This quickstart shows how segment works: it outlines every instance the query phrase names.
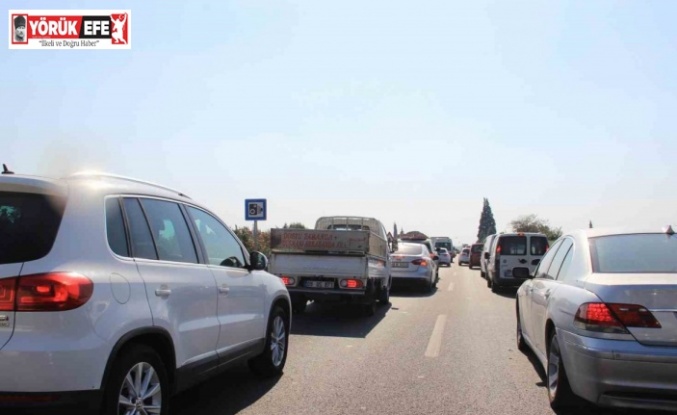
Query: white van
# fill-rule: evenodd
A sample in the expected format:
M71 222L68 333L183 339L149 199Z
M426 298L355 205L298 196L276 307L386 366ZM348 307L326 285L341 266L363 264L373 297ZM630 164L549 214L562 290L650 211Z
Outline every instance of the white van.
M537 267L541 259L550 247L547 238L543 233L508 233L506 234L498 234L494 239L490 251L484 254L484 258L488 258L487 269L487 286L491 288L492 292L496 292L498 288L506 286L514 287L522 284Z
M489 257L488 253L490 253L492 244L497 234L492 234L486 237L482 252L481 254L480 261L481 277L487 279L487 273L488 267Z

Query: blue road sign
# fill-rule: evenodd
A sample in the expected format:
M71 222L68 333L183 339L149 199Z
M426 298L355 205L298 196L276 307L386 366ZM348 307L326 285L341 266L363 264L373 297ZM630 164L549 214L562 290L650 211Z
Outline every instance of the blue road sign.
M267 214L267 206L266 199L245 199L245 219L253 221L260 220L266 220Z

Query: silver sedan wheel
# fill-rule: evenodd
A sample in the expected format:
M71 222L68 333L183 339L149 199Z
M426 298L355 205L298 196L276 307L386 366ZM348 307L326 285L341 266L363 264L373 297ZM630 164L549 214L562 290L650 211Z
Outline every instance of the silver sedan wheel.
M120 389L119 398L118 413L126 415L137 415L160 414L162 407L162 392L159 378L153 367L149 364L145 362L141 362L133 366L127 374Z
M280 366L284 359L286 346L286 336L287 338L286 330L283 318L280 316L276 316L273 322L272 329L270 334L271 338L270 346L271 348L272 364L276 367Z
M556 341L552 342L548 360L548 369L547 373L548 379L548 392L552 400L556 396L559 384L561 372L561 356L558 344Z

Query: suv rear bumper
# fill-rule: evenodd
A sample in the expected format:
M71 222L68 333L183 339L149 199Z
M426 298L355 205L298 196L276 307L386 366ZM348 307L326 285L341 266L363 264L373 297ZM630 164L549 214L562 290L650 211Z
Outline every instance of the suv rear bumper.
M68 335L50 334L45 330L40 331L27 331L23 333L16 333L0 351L0 394L10 395L64 395L76 391L89 391L101 389L104 371L112 348L102 339L90 331L84 336L74 338L78 333Z

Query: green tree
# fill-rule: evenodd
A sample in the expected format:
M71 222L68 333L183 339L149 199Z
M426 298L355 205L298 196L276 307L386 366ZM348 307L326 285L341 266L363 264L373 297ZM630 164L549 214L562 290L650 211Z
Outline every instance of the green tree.
M270 256L271 251L270 244L270 231L263 231L259 230L257 234L258 246L258 250L256 247L253 231L247 227L237 228L234 231L234 232L242 242L245 246L248 251L251 252L257 250L263 253L267 256Z
M248 227L238 228L236 226L234 232L242 242L249 251L254 250L254 240L252 231Z
M549 225L547 220L540 219L534 214L530 214L521 216L511 222L512 227L514 232L536 232L543 233L551 242L562 236L562 232L561 227L557 228L552 227Z
M305 225L299 222L291 222L288 227L292 229L307 229Z
M478 231L477 238L478 236L477 242L481 243L485 241L486 237L497 232L496 229L496 225L490 205L488 199L484 197L483 202L483 209L481 215Z

